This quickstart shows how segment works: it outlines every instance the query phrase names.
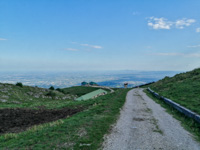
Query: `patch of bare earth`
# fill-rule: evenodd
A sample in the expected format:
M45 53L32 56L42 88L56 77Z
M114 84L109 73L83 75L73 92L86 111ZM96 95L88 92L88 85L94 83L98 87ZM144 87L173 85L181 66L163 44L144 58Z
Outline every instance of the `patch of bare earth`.
M0 134L7 133L14 133L23 131L32 126L37 125L44 123L55 121L59 119L65 118L72 115L77 113L83 110L83 108L72 109L68 108L58 109L55 110L51 109L47 109L41 108L37 110L31 109L27 109L18 108L14 109L0 109Z

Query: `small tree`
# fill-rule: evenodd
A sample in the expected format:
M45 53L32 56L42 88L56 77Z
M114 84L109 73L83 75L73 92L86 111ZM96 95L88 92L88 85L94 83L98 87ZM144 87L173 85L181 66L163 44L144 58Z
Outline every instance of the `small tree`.
M84 81L84 82L81 83L82 86L84 86L88 85L88 83Z
M59 88L55 89L60 92L63 92L63 90Z
M16 85L16 86L23 87L23 84L21 82L17 82Z
M56 89L52 86L48 89L52 90Z
M47 96L51 96L52 98L56 96L56 95L57 94L52 91L49 92L45 95Z

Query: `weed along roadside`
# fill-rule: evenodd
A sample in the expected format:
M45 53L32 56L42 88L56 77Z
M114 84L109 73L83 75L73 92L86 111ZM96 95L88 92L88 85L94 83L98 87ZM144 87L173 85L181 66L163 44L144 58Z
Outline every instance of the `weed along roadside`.
M43 108L43 111L50 109L54 109L58 111L63 109L69 108L73 110L75 109L82 108L81 110L71 116L67 114L63 117L53 120L53 116L51 122L44 122L30 126L23 131L19 129L17 133L9 132L8 130L4 133L0 135L0 149L78 149L91 149L91 150L100 148L103 141L103 136L109 132L111 124L113 124L116 120L120 109L123 105L125 101L126 95L129 89L116 89L115 92L100 96L96 98L88 100L82 101L66 100L68 101L54 100L49 100L45 103L39 103L36 99L37 105L32 102L31 100L30 104L27 101L18 105L25 111L27 111L26 105L30 108L35 108L32 110L37 112L41 112L36 114L42 114L42 110L38 108ZM78 87L76 92L76 86L71 88L67 88L62 91L67 92L68 96L69 94L74 93L71 95L82 95L88 93L89 88L90 88L90 92L97 90L96 88L92 89L91 87ZM11 103L10 104L14 108L10 113L10 114L14 113L12 111L22 111ZM6 109L9 109L9 104L6 104L1 110L3 111L7 107ZM52 114L51 110L48 113ZM83 93L84 90L88 92Z

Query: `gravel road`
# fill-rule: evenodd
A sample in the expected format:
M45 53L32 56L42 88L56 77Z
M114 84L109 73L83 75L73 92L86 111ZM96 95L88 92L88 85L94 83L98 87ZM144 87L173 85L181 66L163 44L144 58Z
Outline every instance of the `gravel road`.
M125 104L122 109L118 120L116 124L114 125L110 134L105 136L105 139L103 145L103 150L200 150L200 143L196 142L190 133L183 129L179 122L166 112L164 108L163 108L148 97L143 91L143 89L137 88L139 89L134 89L128 92Z

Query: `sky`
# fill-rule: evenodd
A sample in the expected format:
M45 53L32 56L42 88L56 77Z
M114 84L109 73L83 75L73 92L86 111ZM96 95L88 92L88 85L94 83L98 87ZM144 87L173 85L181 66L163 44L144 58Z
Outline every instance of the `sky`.
M200 0L132 0L0 0L0 71L38 71L42 70L59 71L82 70L132 70L155 71L188 71L200 67Z

